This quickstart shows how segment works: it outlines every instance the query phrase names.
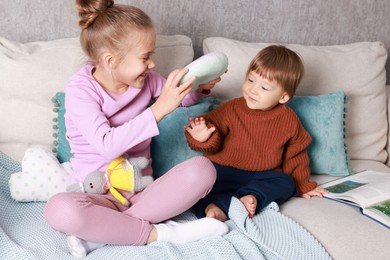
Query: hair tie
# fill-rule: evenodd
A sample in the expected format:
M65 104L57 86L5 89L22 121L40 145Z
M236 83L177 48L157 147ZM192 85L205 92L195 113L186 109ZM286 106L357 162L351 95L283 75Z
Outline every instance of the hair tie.
M113 6L114 5L114 1L108 1L107 6L107 8L109 8Z

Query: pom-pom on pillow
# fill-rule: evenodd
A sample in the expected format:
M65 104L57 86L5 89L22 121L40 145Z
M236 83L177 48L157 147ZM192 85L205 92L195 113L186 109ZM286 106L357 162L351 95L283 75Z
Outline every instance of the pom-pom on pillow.
M54 123L53 128L56 131L52 134L55 139L53 143L53 147L52 151L56 154L59 161L61 163L69 161L72 156L69 143L66 138L66 130L64 117L65 113L65 92L58 92L52 100L54 104L53 111L57 113L57 117L53 118Z
M296 96L286 104L295 111L304 127L312 137L312 141L308 148L308 153L310 160L311 173L322 174L328 174L334 176L347 176L351 171L349 164L348 151L344 141L345 135L345 103L346 97L343 91L315 96Z

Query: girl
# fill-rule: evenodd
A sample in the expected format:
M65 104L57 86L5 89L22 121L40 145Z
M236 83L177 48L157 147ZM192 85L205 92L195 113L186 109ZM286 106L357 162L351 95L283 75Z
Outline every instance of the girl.
M115 4L110 0L75 0L80 18L79 24L82 29L80 40L83 49L90 59L90 63L81 68L70 80L66 88L66 121L67 135L73 155L71 162L74 171L73 182L82 182L88 173L97 170L104 172L109 163L119 156L126 154L130 157L145 157L150 159L150 148L151 138L159 134L157 124L162 119L180 105L189 107L203 97L202 90L210 90L220 79L201 86L196 92L190 92L195 77L180 85L180 79L188 72L184 69L174 70L166 80L152 70L155 66L153 55L156 43L156 35L151 19L142 11L135 7ZM227 233L228 227L223 223L213 218L204 218L192 222L178 223L171 221L160 223L186 211L209 192L216 179L215 169L210 161L203 157L195 157L176 166L141 192L124 194L130 203L130 207L125 207L110 194L98 195L82 193L61 193L54 196L49 200L45 208L45 216L49 224L55 229L68 235L67 241L71 255L82 257L92 250L105 244L142 245L157 241L165 241L177 244L196 240L209 235L222 235ZM143 175L153 175L150 164L143 171ZM156 101L149 107L151 100Z

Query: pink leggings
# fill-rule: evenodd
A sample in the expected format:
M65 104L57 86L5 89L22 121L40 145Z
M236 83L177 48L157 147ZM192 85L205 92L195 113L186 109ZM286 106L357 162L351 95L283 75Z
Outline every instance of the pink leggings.
M128 208L119 203L110 193L103 195L98 195L82 193L59 193L50 198L46 205L44 213L48 223L54 229L69 235L73 235L82 239L93 242L112 244L137 245L145 245L153 227L152 224L164 221L180 214L190 208L200 199L209 193L216 179L216 170L210 161L204 157L197 156L177 165L141 192L124 194L129 200L132 205Z

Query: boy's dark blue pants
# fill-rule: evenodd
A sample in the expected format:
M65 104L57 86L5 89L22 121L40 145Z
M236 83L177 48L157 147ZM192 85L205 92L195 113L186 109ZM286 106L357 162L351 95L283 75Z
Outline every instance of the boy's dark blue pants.
M291 176L281 172L275 171L262 171L258 172L248 171L238 169L213 163L217 172L217 179L211 191L193 207L198 218L205 217L205 208L211 203L216 204L228 217L228 212L232 196L239 198L249 194L253 195L257 200L257 205L256 214L263 208L273 201L279 204L281 204L297 194L295 184Z

